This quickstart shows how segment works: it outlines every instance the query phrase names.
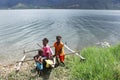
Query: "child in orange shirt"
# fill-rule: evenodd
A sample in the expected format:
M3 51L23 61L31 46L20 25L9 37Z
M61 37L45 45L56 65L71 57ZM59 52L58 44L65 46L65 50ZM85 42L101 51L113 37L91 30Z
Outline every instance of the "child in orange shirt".
M54 43L55 51L55 55L53 56L56 56L56 60L58 65L59 65L59 61L63 64L64 65L65 65L64 62L65 57L64 50L64 45L61 41L62 37L60 36L56 36L56 40L58 40ZM59 59L58 61L58 57Z

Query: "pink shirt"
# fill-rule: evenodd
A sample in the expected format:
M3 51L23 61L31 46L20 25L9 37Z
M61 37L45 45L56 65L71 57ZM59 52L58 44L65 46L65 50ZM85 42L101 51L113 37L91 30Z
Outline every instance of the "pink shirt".
M47 44L46 46L43 46L43 56L46 57L50 58L52 55L50 48Z

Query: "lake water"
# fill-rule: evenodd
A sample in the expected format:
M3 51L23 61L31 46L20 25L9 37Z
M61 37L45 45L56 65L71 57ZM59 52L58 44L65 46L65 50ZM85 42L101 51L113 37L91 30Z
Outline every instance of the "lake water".
M0 10L0 62L6 62L10 61L19 60L23 55L23 50L32 50L40 48L36 45L36 43L40 43L41 44L43 38L46 37L50 40L49 45L53 45L54 44L56 35L60 35L64 38L62 38L63 42L67 42L67 43L71 48L75 50L79 50L83 48L91 45L95 45L97 42L101 42L106 41L113 45L116 44L118 44L120 39L120 10L71 10L59 9L61 10L53 9L41 9L39 10L35 9L33 10ZM35 53L30 53L29 56L32 54L34 54Z

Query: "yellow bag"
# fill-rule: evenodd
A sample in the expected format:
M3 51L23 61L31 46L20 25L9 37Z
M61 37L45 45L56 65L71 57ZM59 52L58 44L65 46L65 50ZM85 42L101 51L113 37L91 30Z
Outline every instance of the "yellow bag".
M53 65L53 61L51 60L45 60L46 62L46 68L47 68L51 65Z

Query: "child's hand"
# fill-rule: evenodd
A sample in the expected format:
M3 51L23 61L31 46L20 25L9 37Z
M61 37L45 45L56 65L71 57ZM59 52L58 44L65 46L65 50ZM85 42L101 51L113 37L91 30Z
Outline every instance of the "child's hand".
M53 57L57 56L55 55L51 56Z

